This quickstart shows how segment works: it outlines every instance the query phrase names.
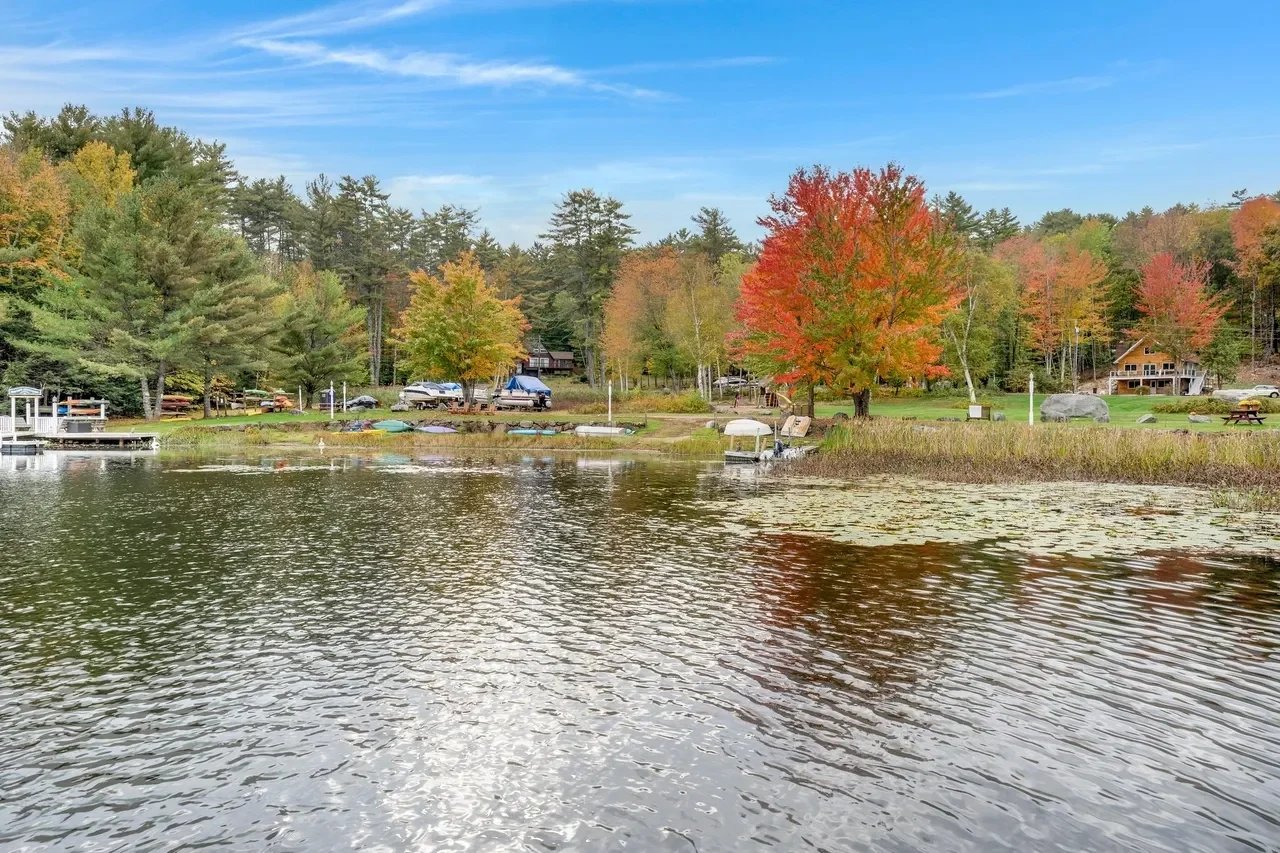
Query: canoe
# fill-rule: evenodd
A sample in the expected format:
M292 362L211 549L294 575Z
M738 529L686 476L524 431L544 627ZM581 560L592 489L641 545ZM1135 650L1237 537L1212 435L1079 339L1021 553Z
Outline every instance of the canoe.
M426 425L417 427L416 430L424 433L439 434L450 434L457 433L456 429L447 426L437 425Z
M401 433L413 430L412 426L402 421L393 419L380 421L373 424L375 430L391 433Z
M549 429L514 429L506 431L508 435L535 436L541 435L544 436L555 435L559 434L557 430Z
M628 435L632 432L629 428L621 427L580 425L575 428L575 434L579 436L611 436Z

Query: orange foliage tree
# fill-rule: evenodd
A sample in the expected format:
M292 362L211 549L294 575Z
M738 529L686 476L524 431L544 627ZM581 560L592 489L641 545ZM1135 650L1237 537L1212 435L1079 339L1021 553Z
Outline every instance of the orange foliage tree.
M743 358L772 370L779 382L823 383L835 390L854 394L857 415L867 415L871 387L882 377L936 375L941 349L936 336L942 318L960 298L955 278L961 251L954 235L926 205L924 184L893 163L877 172L864 168L835 174L822 167L795 172L785 195L770 199L773 214L759 221L768 230L757 264L743 277L737 310L742 329L736 341Z
M1231 218L1231 231L1237 254L1236 272L1250 284L1251 345L1255 359L1259 342L1269 354L1276 350L1276 287L1280 282L1274 272L1274 264L1270 262L1271 249L1280 237L1280 204L1268 197L1260 196L1244 202Z
M996 248L997 257L1011 264L1016 272L1022 309L1029 321L1031 346L1043 355L1046 372L1053 370L1056 357L1061 378L1065 379L1067 366L1080 342L1106 333L1104 283L1108 273L1107 265L1090 251L1070 246L1055 248L1034 237L1028 235L1009 239Z
M604 321L601 344L609 371L620 381L621 391L629 390L632 380L644 370L654 340L659 337L668 295L676 288L680 275L680 261L674 249L668 247L654 252L636 252L625 256L619 266L617 278L604 305Z
M1210 265L1202 262L1179 264L1170 253L1161 253L1154 256L1142 269L1136 307L1142 316L1134 332L1151 338L1179 364L1189 355L1208 345L1229 306L1226 301L1208 292L1206 285Z

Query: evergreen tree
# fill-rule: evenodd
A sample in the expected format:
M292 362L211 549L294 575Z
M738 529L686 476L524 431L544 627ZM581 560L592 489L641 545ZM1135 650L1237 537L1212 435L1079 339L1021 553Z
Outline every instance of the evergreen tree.
M935 196L931 202L931 206L942 221L948 224L954 232L967 240L976 237L983 219L967 201L955 191L949 191L945 197Z
M307 261L285 270L284 283L287 290L278 300L275 313L279 320L279 335L270 345L277 357L277 369L285 383L302 387L308 396L332 382L358 381L365 377L362 330L365 320L365 310L348 299L341 281L332 271L317 271Z
M724 213L717 207L702 207L691 219L698 227L698 232L691 242L691 247L703 253L714 267L725 254L742 251L743 245Z
M1017 235L1021 229L1017 218L1007 206L999 210L992 208L982 215L974 231L974 237L981 248L989 253L997 245L1005 240Z
M192 308L209 288L235 289L243 286L251 266L243 244L227 236L199 188L185 187L173 178L159 178L122 196L117 207L91 207L77 226L76 237L83 250L78 276L66 287L51 288L42 294L34 314L36 337L26 343L28 349L61 356L72 365L105 376L128 377L138 382L144 412L149 419L159 416L168 371L191 364L197 355Z
M21 152L37 149L52 162L56 164L68 159L92 140L101 139L102 121L91 113L86 106L66 104L54 118L46 119L32 111L22 114L11 112L2 120L6 139L16 151Z
M589 381L594 385L603 379L603 361L599 357L599 344L603 321L603 302L609 292L624 252L632 243L636 230L628 223L629 217L616 199L600 196L590 189L570 191L563 197L551 219L548 230L542 237L548 244L549 272L559 291L551 306L563 325L570 326L576 345L583 352Z

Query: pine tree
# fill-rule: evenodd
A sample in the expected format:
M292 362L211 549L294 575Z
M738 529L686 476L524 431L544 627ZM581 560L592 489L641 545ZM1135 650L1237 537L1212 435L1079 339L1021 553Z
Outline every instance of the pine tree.
M609 197L602 197L590 189L570 191L563 197L551 219L548 230L542 237L548 244L549 273L559 291L552 303L562 323L571 329L575 342L584 354L588 379L593 387L603 379L603 363L599 356L599 341L603 323L603 303L611 288L624 252L631 244L636 230L629 223L629 215L623 211L621 202Z
M285 293L277 299L275 315L278 319L278 335L271 344L277 363L276 369L288 384L301 386L308 396L332 382L357 381L366 376L362 331L365 320L365 310L348 299L341 281L332 271L317 271L307 262L286 269L284 277Z
M698 232L691 242L691 247L703 253L714 267L725 254L742 251L743 245L724 213L717 207L703 207L691 219L698 227Z

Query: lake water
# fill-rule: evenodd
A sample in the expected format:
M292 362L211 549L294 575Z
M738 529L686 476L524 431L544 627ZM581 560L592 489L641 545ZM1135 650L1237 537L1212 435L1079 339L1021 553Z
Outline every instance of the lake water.
M1075 556L1032 544L931 534L930 512L895 522L902 539L806 529L794 508L812 506L812 488L702 464L578 457L185 458L51 455L0 460L0 850L195 849L498 851L1001 850L1264 850L1280 846L1280 564L1264 556L1186 555L1163 536L1131 538L1153 553ZM903 500L901 483L824 488L844 496L841 513ZM1152 514L1135 511L1113 521L1139 532Z

